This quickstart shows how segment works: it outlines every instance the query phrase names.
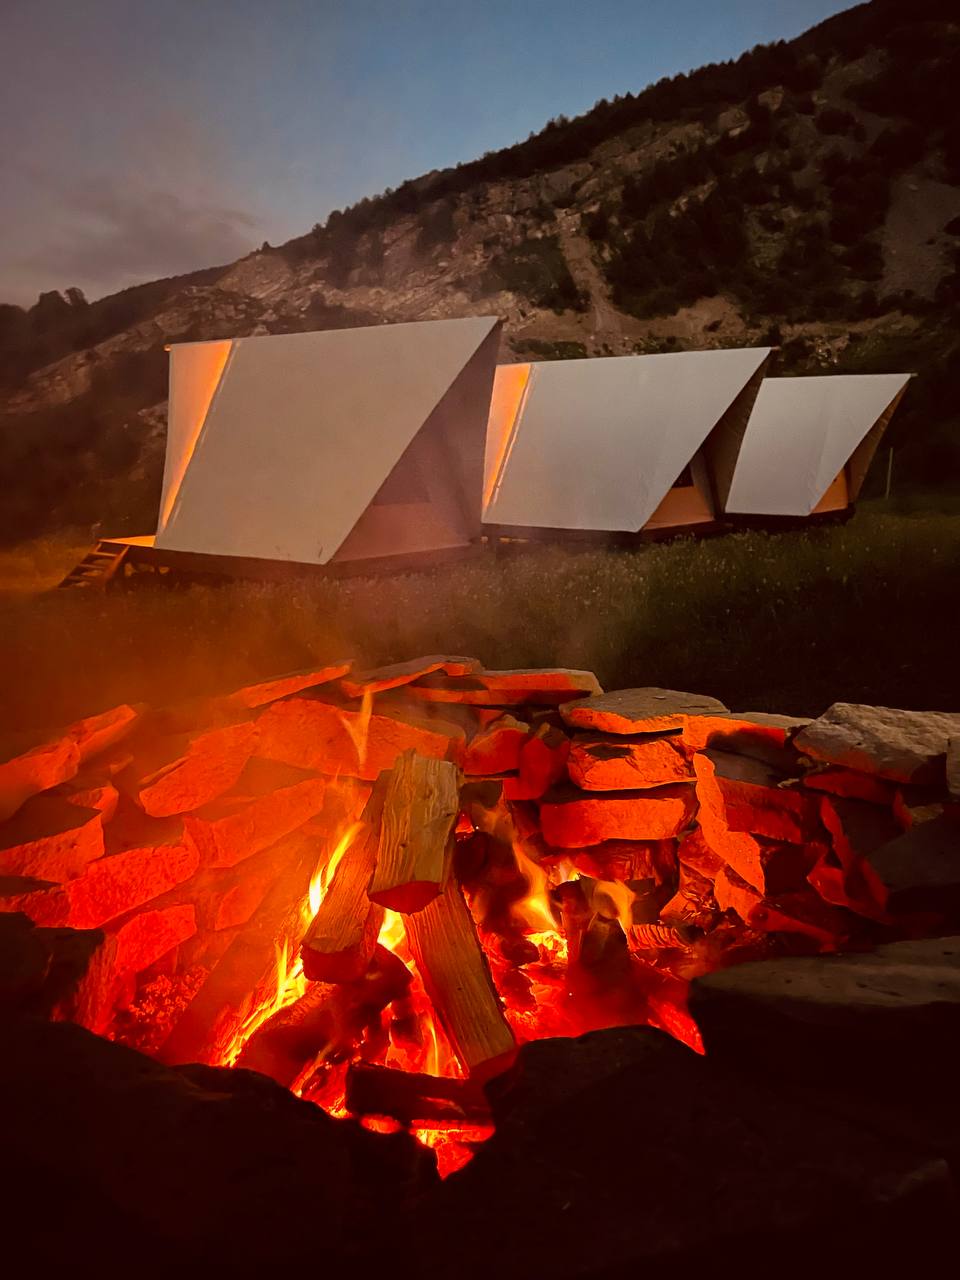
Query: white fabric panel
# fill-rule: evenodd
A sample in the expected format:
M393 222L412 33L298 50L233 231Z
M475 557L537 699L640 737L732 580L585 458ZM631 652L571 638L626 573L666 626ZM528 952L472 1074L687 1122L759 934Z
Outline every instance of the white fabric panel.
M770 353L766 348L584 359L533 364L516 431L496 478L488 476L485 490L492 495L484 513L485 523L511 526L637 532L646 523L722 415Z
M377 326L369 328L237 339L169 519L156 543L166 549L324 564L332 558L439 401L498 322L487 317Z
M761 386L742 443L726 507L730 514L749 514L807 516L813 511L853 452L909 380L909 374L833 375L765 379Z
M168 518L230 351L232 339L174 345L170 348L168 414L163 478L158 529L163 530Z

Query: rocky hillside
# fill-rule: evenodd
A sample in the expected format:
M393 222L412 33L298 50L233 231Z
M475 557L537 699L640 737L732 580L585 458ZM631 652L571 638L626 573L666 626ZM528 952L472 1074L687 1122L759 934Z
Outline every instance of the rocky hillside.
M912 369L920 371L893 429L899 484L933 486L960 470L960 126L954 95L960 72L960 20L954 0L872 0L829 20L792 42L759 47L732 63L712 66L597 105L578 120L555 119L525 142L456 168L429 174L329 217L306 235L223 267L135 287L88 305L77 290L43 295L31 310L0 306L0 482L5 496L0 538L9 543L59 525L102 523L115 533L153 529L162 468L167 342L471 314L500 314L515 355L543 358L770 342L781 346L780 371Z

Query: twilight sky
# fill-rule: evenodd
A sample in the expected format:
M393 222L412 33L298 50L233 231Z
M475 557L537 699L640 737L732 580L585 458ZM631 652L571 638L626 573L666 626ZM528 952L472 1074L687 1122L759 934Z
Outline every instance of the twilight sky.
M275 244L303 232L335 209L412 177L516 142L557 114L578 115L599 98L641 89L660 77L738 55L757 43L791 37L850 4L846 0L2 0L3 26L0 42L0 301L33 302L40 290L77 285L93 298L137 282L230 261L267 240Z

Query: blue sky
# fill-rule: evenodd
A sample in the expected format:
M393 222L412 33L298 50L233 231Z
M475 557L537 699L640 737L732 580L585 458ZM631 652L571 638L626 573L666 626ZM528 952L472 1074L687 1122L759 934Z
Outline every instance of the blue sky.
M274 244L301 233L334 209L412 177L518 141L558 114L579 115L599 98L640 89L663 76L735 56L756 44L793 36L849 4L827 0L393 0L5 0L0 66L0 300L30 303L40 290L78 285L92 298L142 280L231 260L267 239Z

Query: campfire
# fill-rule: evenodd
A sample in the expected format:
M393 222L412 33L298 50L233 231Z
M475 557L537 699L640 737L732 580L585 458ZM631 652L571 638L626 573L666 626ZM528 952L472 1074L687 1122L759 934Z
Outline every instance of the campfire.
M493 1129L484 1083L508 1069L523 1042L624 1025L651 1025L702 1052L700 1032L686 1005L690 980L746 960L868 949L884 941L935 934L958 915L957 870L935 850L956 847L959 717L837 704L818 720L730 711L715 699L654 688L604 693L592 673L566 670L487 671L472 659L437 656L362 673L343 662L166 709L124 706L80 722L0 764L0 911L23 913L45 937L65 975L53 1013L171 1064L199 1063L257 1070L328 1111L383 1133L406 1128L436 1152L442 1173L460 1168Z

